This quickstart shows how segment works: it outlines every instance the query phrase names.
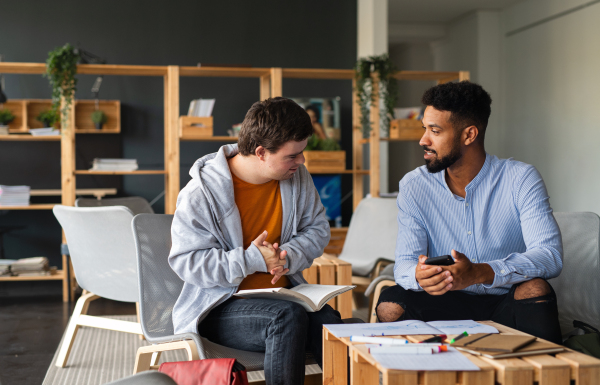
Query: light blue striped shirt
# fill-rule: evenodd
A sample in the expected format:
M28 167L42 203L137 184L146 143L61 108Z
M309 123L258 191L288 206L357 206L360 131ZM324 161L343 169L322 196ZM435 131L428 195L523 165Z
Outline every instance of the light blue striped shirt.
M464 291L476 294L505 294L513 284L537 277L548 279L558 276L562 269L562 241L559 229L553 216L544 182L535 167L512 159L500 159L486 153L485 163L475 178L467 185L465 198L454 195L446 184L444 171L431 175L423 165L409 173L400 181L397 201L399 226L395 256L396 260L394 271L396 282L406 289L418 291L423 290L414 277L419 255L436 256L449 254L454 249L464 254L474 263L488 263L496 274L491 285L480 284L467 287Z

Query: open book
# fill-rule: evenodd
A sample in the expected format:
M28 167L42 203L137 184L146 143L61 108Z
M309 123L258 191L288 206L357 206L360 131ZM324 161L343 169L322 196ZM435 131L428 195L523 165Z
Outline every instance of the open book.
M468 334L483 333L498 333L497 329L491 326L479 323L472 320L461 320L435 321L425 322L417 320L406 320L402 321L383 323L345 324L326 325L329 331L337 337L364 336L417 335L458 335L466 331Z
M357 286L335 285L302 284L290 289L282 288L255 289L253 290L242 290L233 295L246 298L259 298L285 300L297 303L303 306L307 312L314 312L320 310L328 301L337 296L356 287Z

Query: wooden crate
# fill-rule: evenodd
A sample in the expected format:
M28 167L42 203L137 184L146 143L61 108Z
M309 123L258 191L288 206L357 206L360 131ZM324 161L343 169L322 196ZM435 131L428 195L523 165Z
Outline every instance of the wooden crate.
M489 385L591 385L600 384L600 360L568 349L554 355L546 354L517 358L493 360L462 353L478 367L481 371L406 371L386 369L379 364L370 354L364 344L350 342L348 337L337 338L325 328L323 332L324 337L323 366L323 382L333 385L347 384L348 367L347 363L350 356L350 375L352 384L378 384L381 372L383 384L406 384L414 385L429 384L468 385L472 384ZM527 335L527 334L490 321L481 322L494 326L503 334ZM415 343L432 336L399 336Z
M391 120L390 127L389 138L396 140L419 140L423 135L424 131L422 127L422 122L418 120L404 119Z
M179 117L179 125L180 129L179 134L180 138L185 139L199 139L211 137L213 136L213 117L204 117L184 116Z
M52 100L26 100L27 107L27 116L26 118L27 130L31 128L44 128L45 126L43 123L37 120L37 117L41 112L49 110L52 108ZM60 128L60 122L56 125Z
M352 269L351 264L328 254L322 256L314 260L313 264L310 268L303 271L303 275L309 284L338 285L352 285ZM338 310L343 318L352 318L352 291L348 291L327 302L333 309Z
M346 237L348 231L348 227L343 227L339 228L330 228L331 236L330 240L328 244L325 248L324 252L328 254L332 254L337 255L341 254Z
M305 165L309 170L311 172L332 172L332 173L344 171L346 166L346 153L343 151L304 151Z
M91 119L91 114L96 110L95 101L93 100L75 100L75 133L120 133L121 129L120 100L103 100L99 101L98 108L105 113L108 119L104 124L101 130L97 130Z
M15 117L12 122L8 123L9 129L9 133L27 132L27 119L26 100L12 100L12 99L0 105L0 109L7 109L12 112Z

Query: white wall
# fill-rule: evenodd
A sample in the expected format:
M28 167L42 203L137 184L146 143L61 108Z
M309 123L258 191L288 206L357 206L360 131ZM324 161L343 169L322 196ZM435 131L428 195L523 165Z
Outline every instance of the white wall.
M506 9L502 14L503 68L502 80L504 107L504 154L536 166L545 180L555 211L589 211L600 213L599 145L600 141L600 51L597 46L600 33L600 2L581 9L576 8L589 1L561 0L529 0Z

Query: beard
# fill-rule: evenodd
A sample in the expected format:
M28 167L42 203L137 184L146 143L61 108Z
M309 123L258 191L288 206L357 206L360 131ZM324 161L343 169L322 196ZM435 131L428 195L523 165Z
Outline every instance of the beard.
M460 136L458 135L452 146L451 150L449 154L441 158L431 159L426 159L426 167L429 173L437 173L446 169L451 166L459 160L462 156L460 145ZM426 146L421 146L426 150L427 150Z

